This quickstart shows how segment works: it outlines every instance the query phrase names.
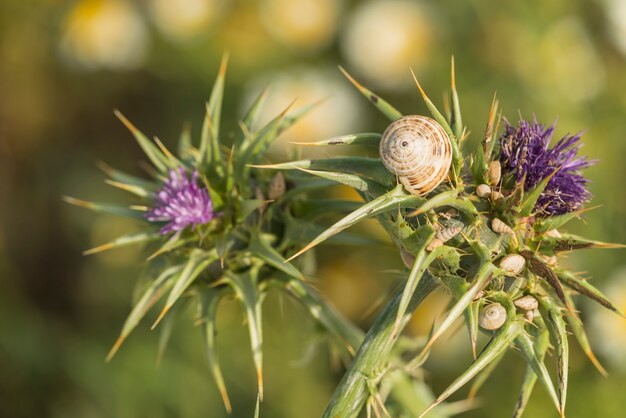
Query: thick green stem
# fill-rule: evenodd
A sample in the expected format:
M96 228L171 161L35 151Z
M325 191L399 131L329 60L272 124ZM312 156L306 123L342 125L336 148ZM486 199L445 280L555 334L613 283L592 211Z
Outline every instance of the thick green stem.
M357 417L369 396L368 381L376 380L383 371L388 362L392 347L399 337L400 332L393 332L403 291L401 289L385 306L368 332L353 361L335 391L324 413L323 418L350 418ZM409 303L407 309L400 322L399 331L406 325L417 307L436 287L436 282L430 275L425 274Z

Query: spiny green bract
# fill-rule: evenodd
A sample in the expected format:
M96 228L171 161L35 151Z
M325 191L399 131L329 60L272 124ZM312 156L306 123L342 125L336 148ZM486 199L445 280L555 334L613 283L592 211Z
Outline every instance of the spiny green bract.
M620 314L617 308L587 281L560 267L557 258L562 252L586 248L604 248L617 246L557 232L564 224L580 215L584 210L556 216L547 216L535 210L535 206L551 176L541 181L531 190L524 190L522 185L508 178L500 179L497 136L500 117L497 102L494 97L485 134L476 151L470 157L461 154L461 146L466 137L455 84L453 67L449 110L440 112L415 79L418 88L433 118L445 129L452 143L452 161L448 180L425 197L410 195L384 167L380 159L348 156L325 159L297 161L269 166L281 170L299 169L355 188L366 203L316 237L290 260L360 221L376 217L397 245L410 272L397 305L394 298L379 317L380 322L390 321L393 331L388 338L394 344L408 310L416 307L411 301L417 293L426 291L422 286L425 271L452 295L453 303L443 320L433 330L422 350L407 366L420 366L426 358L433 343L461 317L465 317L475 361L423 412L421 416L446 399L472 378L479 375L470 391L470 399L493 370L495 365L509 347L521 353L528 365L514 415L521 416L537 379L546 388L560 414L564 416L568 378L568 327L599 372L605 373L592 352L573 300L573 295L581 294ZM366 400L351 393L347 384L358 386L363 369L381 367L386 359L378 359L379 364L368 359L367 348L362 348L326 410L324 417L356 417ZM484 305L498 303L506 310L504 325L493 331L482 330L492 339L481 351L477 351L476 343L479 330L479 316ZM363 133L339 137L312 144L316 146L358 145L378 146L382 134ZM403 115L390 104L357 82L344 71L345 75L372 104L393 122ZM544 361L549 344L554 347L557 369L557 384L555 389ZM538 311L522 309L516 301L525 296L538 302ZM519 270L510 271L502 260L510 254L521 264ZM447 241L440 238L438 245L431 245L443 229L456 235ZM376 339L375 331L370 331L366 338ZM476 193L481 184L483 192Z
M317 180L303 173L274 174L252 167L262 162L266 151L279 134L307 113L311 105L291 112L287 109L264 126L257 129L255 122L265 96L265 90L261 93L240 122L240 130L231 149L221 143L220 119L226 63L224 58L207 106L199 144L194 146L188 126L182 131L176 155L168 150L158 138L151 141L120 113L115 113L128 128L154 167L152 180L141 179L103 165L103 170L110 178L106 183L133 194L137 200L129 207L65 198L70 203L99 212L137 219L145 224L145 228L84 252L90 254L134 244L147 244L153 247L138 298L107 358L112 358L123 342L154 305L164 298L164 305L152 327L159 325L163 332L159 351L162 355L173 325L174 311L191 304L195 305L196 323L200 326L207 359L227 410L231 408L215 349L215 316L221 299L233 296L240 300L244 308L258 380L259 396L262 400L262 301L270 288L277 288L293 296L310 314L337 345L344 356L354 351L362 339L362 332L330 307L304 280L304 272L310 273L314 260L310 258L291 263L284 261L302 243L311 239L324 229L314 222L327 212L352 210L356 206L349 202L330 200L316 201L314 205L306 199L305 193L325 188L335 183L327 179ZM164 185L175 191L183 183L195 193L180 198L200 197L208 215L197 219L205 219L173 230L164 227L152 210L158 205ZM372 244L373 240L357 236L344 236L337 239L336 244ZM186 173L194 173L190 181Z

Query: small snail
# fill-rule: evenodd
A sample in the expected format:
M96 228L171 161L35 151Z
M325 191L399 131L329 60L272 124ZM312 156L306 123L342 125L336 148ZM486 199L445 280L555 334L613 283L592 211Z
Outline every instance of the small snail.
M435 249L444 245L444 242L441 240L437 238L434 238L428 245L426 248L427 251L432 251Z
M520 309L526 311L532 311L538 308L538 302L536 298L531 295L526 295L514 301L514 305Z
M404 264L407 268L412 269L415 263L416 257L411 254L403 248L401 248L400 251L400 255L402 260Z
M443 228L438 230L435 237L445 243L447 241L455 237L462 230L462 226L458 225L454 226L451 226Z
M492 229L495 232L499 234L512 234L514 233L513 229L506 224L498 218L494 218L491 223Z
M492 161L489 163L487 175L489 182L492 186L496 186L500 181L501 177L501 165L499 161Z
M499 200L504 198L504 196L501 192L494 190L491 194L491 200L495 202Z
M379 149L382 162L389 171L398 176L399 180L410 193L419 196L427 194L440 184L447 176L451 163L452 156L450 139L442 127L434 120L424 116L410 115L401 118L390 124L384 132L381 140Z
M486 184L481 184L476 187L476 193L479 197L484 198L491 196L492 191L490 186Z
M271 179L268 192L268 196L270 200L276 200L284 195L286 189L286 185L285 178L282 172L279 172Z
M502 259L499 265L501 268L515 275L520 273L524 269L525 261L524 257L518 254L509 254Z
M507 313L505 309L501 304L497 303L493 303L486 306L480 311L478 319L479 326L484 329L489 330L495 330L501 328L505 322L507 317Z

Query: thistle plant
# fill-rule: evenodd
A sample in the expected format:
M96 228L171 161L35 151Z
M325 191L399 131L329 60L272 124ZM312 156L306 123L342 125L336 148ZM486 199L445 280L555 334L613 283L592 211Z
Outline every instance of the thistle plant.
M386 399L379 383L389 374L409 374L425 362L434 343L462 317L467 327L474 360L428 407L413 411L407 416L424 416L475 377L468 398L474 396L508 349L518 352L527 364L513 417L521 416L537 381L545 387L560 416L565 416L569 366L569 341L571 334L601 374L606 374L593 353L574 300L577 295L589 298L620 315L619 309L588 281L563 267L560 258L563 253L585 249L622 247L562 232L566 223L581 216L590 197L581 171L593 162L578 156L581 135L566 136L550 147L555 125L548 128L536 121L520 120L516 126L503 119L494 95L485 132L477 148L470 155L465 154L467 132L463 123L452 61L452 80L448 104L442 113L431 101L414 76L416 85L432 117L405 116L389 103L344 73L360 92L393 123L382 133L360 133L333 138L312 144L321 147L379 147L381 157L339 156L322 159L301 160L265 166L269 169L291 172L301 171L354 188L365 201L362 205L316 237L288 260L294 260L319 244L364 220L374 218L383 226L397 247L407 269L402 288L382 309L328 404L323 417L356 417L372 397ZM391 359L399 344L403 327L421 301L436 287L444 287L453 298L442 320L434 325L426 342L403 364L395 364ZM545 360L551 346L556 360L556 382L551 378ZM490 340L483 348L478 347L478 336L482 331ZM500 120L504 120L504 131L500 134Z
M106 183L131 194L134 198L130 205L118 205L65 198L69 203L101 213L131 218L141 223L143 228L86 251L86 255L141 243L150 249L144 274L140 281L137 298L107 359L111 360L129 335L157 304L161 304L151 329L161 329L159 356L163 353L175 323L175 312L192 306L195 322L200 329L206 357L226 410L230 412L232 407L216 352L216 315L220 302L226 298L236 298L241 302L248 327L251 349L257 375L259 400L263 398L263 348L262 309L265 296L271 288L287 294L305 309L338 354L348 363L364 339L363 332L331 306L305 278L313 272L314 264L312 257L301 257L292 262L287 260L305 243L327 230L316 222L322 215L353 211L360 203L329 199L311 199L307 196L336 184L332 174L317 179L302 171L273 173L253 167L265 162L266 151L278 135L306 114L314 104L290 112L289 107L265 125L257 128L257 119L267 90L260 93L240 122L240 130L230 147L226 146L220 124L226 63L224 58L208 102L199 142L192 141L189 126L183 129L175 155L156 137L152 141L116 110L116 114L127 127L151 163L149 180L103 165L102 169L108 177ZM387 373L383 379L372 376L373 381L395 400L385 406L378 396L369 399L375 410L389 408L402 414L426 406L433 398L417 372L408 373ZM420 342L405 338L401 347L384 356L399 370L405 370L403 354L418 347ZM334 240L337 245L371 245L378 242L363 236L343 234ZM461 401L441 409L440 416L446 417L465 408L467 404ZM403 324L410 315L397 316ZM332 167L326 160L322 167Z

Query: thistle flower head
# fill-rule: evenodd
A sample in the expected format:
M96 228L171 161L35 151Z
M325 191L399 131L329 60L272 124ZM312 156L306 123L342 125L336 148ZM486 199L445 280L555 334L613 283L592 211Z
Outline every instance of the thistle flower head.
M549 146L556 124L546 127L535 120L531 121L520 120L517 127L506 122L504 132L500 139L501 150L500 159L505 174L513 175L516 183L523 183L524 190L530 190L543 180L553 175L536 203L535 211L544 216L558 215L578 210L590 198L590 194L586 187L588 181L580 174L580 170L594 163L585 157L578 156L578 151L582 145L580 142L581 134L566 135L551 148Z
M191 225L194 230L196 226L206 224L216 217L211 199L207 188L198 186L198 171L194 170L190 180L187 175L184 168L180 166L178 170L173 169L169 171L169 178L162 188L155 193L155 207L146 213L146 218L152 222L169 222L160 230L161 234L167 234L174 231L179 232Z

